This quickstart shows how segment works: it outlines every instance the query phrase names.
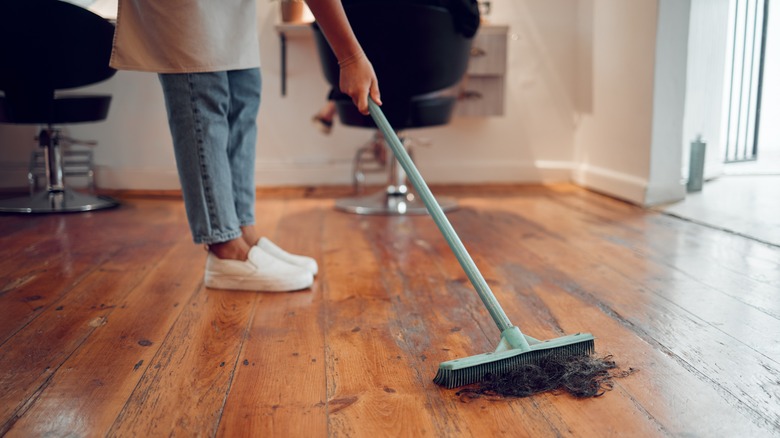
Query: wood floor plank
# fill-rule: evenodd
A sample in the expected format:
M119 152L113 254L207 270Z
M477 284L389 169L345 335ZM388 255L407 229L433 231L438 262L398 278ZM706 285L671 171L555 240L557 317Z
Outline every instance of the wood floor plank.
M379 280L384 263L372 253L370 243L357 231L364 227L381 226L383 217L364 217L342 214L331 214L326 217L324 233L328 238L324 248L323 262L325 273L335 280L325 283L323 293L327 303L326 325L327 329L326 339L328 434L334 436L386 436L389 430L400 436L432 436L436 426L426 409L424 400L417 396L417 376L407 365L406 352L394 342L388 322L393 316L391 298L397 291L387 291ZM415 421L404 421L413 417Z
M387 290L398 291L392 298L394 317L390 322L396 342L406 352L405 359L416 377L418 387L409 389L425 399L427 412L436 426L435 436L558 436L561 425L548 420L533 400L517 400L510 403L500 404L484 399L465 404L455 395L455 390L447 390L437 387L432 381L441 361L493 350L498 339L497 329L489 326L489 317L474 291L464 284L462 270L455 279L448 277L442 267L455 259L448 248L429 243L443 241L429 218L390 218L387 227L366 228L367 241L371 242L377 258L385 261L381 279Z
M36 226L36 222L28 220L27 215L9 214L4 214L2 222L0 225L0 240L4 240L14 235L21 236L25 230L28 230Z
M96 330L106 323L114 310L131 290L143 279L153 265L158 263L162 255L155 244L128 248L87 276L78 288L58 301L55 307L50 307L6 343L0 351L0 419L6 419L4 424L0 422L0 435L10 427L29 405L28 401L43 389L65 360ZM18 368L20 363L26 364L22 369Z
M0 244L4 248L15 248L17 257L0 257L0 291L5 290L8 281L24 276L26 272L41 270L57 261L65 254L72 252L79 253L92 248L98 250L108 242L121 241L127 244L132 244L132 234L139 224L145 224L149 227L143 233L148 233L157 228L174 223L180 226L181 214L180 203L173 201L146 201L144 211L139 209L130 201L116 209L72 215L0 215L2 227L4 232L9 222L11 230L15 222L23 221L26 225L21 232L7 232L0 233ZM125 232L116 233L117 228Z
M541 298L548 292L541 281L519 278L501 267L515 254L513 242L498 237L507 233L483 233L484 219L467 212L452 214L456 230L462 230L465 239L473 250L471 254L483 274L489 281L491 288L512 321L528 334L545 339L582 331L561 320L558 314L571 308L567 307L558 308L551 306ZM606 436L610 430L617 434L631 431L638 436L656 436L661 434L661 427L640 412L635 415L613 418L605 413L623 411L635 413L634 402L630 396L617 390L599 399L580 401L565 395L548 395L522 400L509 401L508 406L522 409L526 412L525 417L535 418L527 428L533 428L529 436L557 436L574 432L583 436ZM491 340L491 346L481 351L469 351L467 355L492 351L500 336L494 324L486 334ZM454 359L465 355L446 355L439 360ZM595 417L601 419L596 424L591 420ZM488 315L481 316L493 324ZM540 429L540 425L549 425L548 429ZM519 417L510 413L510 418ZM444 255L444 259L453 259ZM469 293L476 294L472 289Z
M594 220L605 225L620 223L612 232L613 239L622 239L625 243L625 236L635 236L634 244L637 250L663 261L677 269L670 270L671 275L683 271L687 275L675 277L702 283L780 318L780 302L777 298L780 290L780 258L775 247L726 232L659 214L649 214L638 208L617 202L612 209L601 198L594 198L592 193L576 197L556 198L556 203L567 209L567 213L572 210L586 212Z
M322 296L322 285L327 279L326 274L319 274L312 289L290 293L270 293L258 294L250 328L239 356L241 364L237 367L219 427L218 435L226 437L244 435L250 430L254 436L325 436L327 432L325 381L325 357L324 308ZM321 261L321 250L323 217L330 208L332 201L287 202L275 208L278 226L265 226L274 242L292 253L304 254ZM260 204L260 210L267 211L268 201Z
M754 306L732 293L723 293L723 286L708 284L697 279L719 277L725 281L728 275L734 283L755 273L728 271L724 274L724 267L716 263L711 263L706 267L699 263L687 263L691 259L699 259L702 254L721 251L728 252L721 241L712 242L705 234L699 240L696 253L690 256L686 250L678 251L670 270L667 254L657 255L652 254L653 248L641 245L632 245L626 250L624 243L605 239L591 240L587 236L602 235L607 231L596 225L583 230L583 239L599 244L604 248L605 258L611 260L610 265L629 278L647 277L643 284L655 294L692 313L719 331L733 337L735 341L746 345L769 358L780 358L780 343L773 334L780 331L780 317L774 315L773 309L762 306ZM749 286L742 295L764 296L769 302L773 296L780 297L780 292L757 291ZM548 214L561 216L561 212L551 208ZM644 263L620 263L631 259L644 261ZM713 231L705 227L695 226L708 234ZM730 313L742 315L740 319L729 318ZM660 240L666 234L655 233ZM664 229L674 228L667 225ZM657 245L663 249L667 246Z
M610 251L597 249L597 241L580 242L588 235L587 231L581 234L572 228L559 229L562 218L544 213L537 224L543 223L553 233L568 236L564 239L521 239L518 252L527 247L527 259L536 253L549 268L541 272L543 278L553 279L569 293L577 294L613 315L617 316L637 334L648 342L657 344L660 349L675 358L678 364L699 381L709 385L714 381L720 381L722 386L714 388L716 397L707 403L720 399L722 405L714 411L713 422L735 415L741 420L734 423L744 425L745 417L756 423L774 422L774 408L760 403L750 403L752 393L761 398L771 382L760 380L756 382L742 380L736 389L732 383L739 380L742 373L775 366L743 347L735 344L721 333L705 324L694 316L663 300L654 299L651 292L614 269L612 264L604 260L610 258ZM720 356L730 364L721 363L717 368L703 360L701 353L722 350L722 345L730 345L729 349L721 351ZM628 266L626 254L614 256L614 262L623 267ZM646 315L656 315L664 320L647 320ZM750 357L746 365L740 363L739 358ZM491 217L490 223L501 222ZM522 226L523 221L516 221L516 226ZM758 373L766 378L772 374ZM704 401L694 398L697 405ZM668 424L676 424L671 417ZM734 397L732 390L740 395ZM587 254L598 254L594 258ZM680 333L687 334L682 339Z
M62 254L62 246L57 237L53 235L44 240L33 232L18 233L18 236L6 236L0 237L0 243L6 248L18 248L13 255L10 251L0 259L0 298L21 283L26 282L31 275L44 270L46 266L56 260L56 254Z
M602 225L594 224L577 228L572 236L577 236L584 242L603 250L604 258L611 260L610 265L627 277L634 279L643 279L643 283L649 290L715 326L718 330L736 337L742 342L770 357L780 358L780 343L776 342L773 333L780 331L780 317L774 316L771 309L753 306L731 293L723 293L721 288L698 280L700 278L711 278L724 270L720 264L711 264L707 267L685 263L690 257L698 259L701 254L724 250L722 241L713 242L707 235L700 236L697 253L691 256L685 251L678 251L673 264L668 264L669 256L654 248L665 248L669 245L646 246L642 243L649 239L639 238L635 244L629 243L630 236L609 230ZM571 224L588 221L586 215L562 211L552 202L550 208L540 211L542 215L559 218L555 221L567 221ZM724 311L724 307L744 317L740 319L730 319ZM655 232L655 228L646 231L656 236L655 242L662 239L668 234ZM749 273L732 272L728 275L735 279L747 277ZM761 294L751 289L745 294ZM701 230L707 232L713 231L697 226ZM780 296L780 292L766 294L775 295ZM664 229L675 229L667 225Z
M155 266L112 312L111 316L75 351L49 380L32 405L9 431L9 436L21 436L60 435L66 432L76 435L103 435L108 431L160 347L163 340L187 302L202 283L202 271L191 266L193 259L200 266L204 257L203 250L187 239L180 241L163 255L162 262ZM58 416L52 416L51 412L58 412Z
M780 331L780 248L633 206L569 185L454 189L462 208L447 215L509 317L528 334L542 339L585 330L596 335L596 350L640 371L616 381L614 389L598 399L577 400L567 395L544 394L524 399L476 399L466 402L431 382L440 362L493 350L500 334L431 218L360 216L334 211L330 196L298 197L272 196L257 200L258 230L288 250L317 257L321 267L312 290L284 295L207 290L202 285L204 250L191 242L181 200L132 199L111 212L25 217L25 222L0 215L1 243L16 256L0 258L0 287L0 345L0 422L9 437L169 435L206 436L531 436L535 437L646 436L776 436L780 426L780 343L773 334Z
M119 251L118 247L105 245L101 251L95 250L83 257L75 257L71 258L70 249L57 246L53 247L44 247L44 251L61 254L68 259L63 262L53 262L37 267L32 267L16 281L6 286L3 294L0 298L0 305L4 310L4 318L0 319L0 346L11 337L40 315L45 310L58 301L82 281L99 266Z
M145 239L150 235L162 239L170 239L178 230L182 230L180 203L163 204L151 202L149 211L141 211L132 204L114 210L80 215L49 215L29 218L41 224L40 235L28 236L17 257L4 258L12 261L13 265L4 267L15 278L0 288L0 305L4 310L4 317L0 319L0 345L75 287L88 275L125 248ZM143 228L137 224L147 224Z
M155 436L159 435L212 436L216 433L229 387L236 367L249 365L240 362L238 354L246 335L246 331L257 295L253 292L237 291L222 291L200 288L197 294L185 305L182 313L164 340L108 433L113 436Z

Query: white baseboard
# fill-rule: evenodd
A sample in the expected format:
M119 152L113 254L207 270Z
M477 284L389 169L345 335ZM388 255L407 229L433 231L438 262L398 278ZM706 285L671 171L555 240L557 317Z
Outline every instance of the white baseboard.
M538 161L536 162L506 162L460 163L420 163L420 171L427 182L433 184L527 183L571 182L573 165L569 162ZM257 162L254 182L259 186L347 185L352 183L351 174L351 163L346 162L330 163L285 163ZM116 168L108 166L96 166L96 177L99 188L110 189L151 190L168 190L181 188L176 170L154 169L138 169ZM370 182L379 183L386 181L386 173L369 174Z
M639 205L645 205L648 185L647 180L630 175L603 168L592 166L585 164L577 167L573 173L573 181L577 184L585 188L611 196Z
M507 162L455 163L419 163L420 171L428 184L548 183L563 182L573 182L585 188L612 196L638 205L647 206L676 201L685 198L684 186L664 187L649 187L647 180L607 169L564 161L546 161L524 162ZM259 162L256 167L255 184L260 187L287 186L351 185L351 163L345 162L321 163L285 163ZM96 166L96 181L98 188L126 190L174 190L181 189L176 169L139 169ZM0 188L16 188L27 187L27 166L15 163L4 163L0 175ZM368 183L381 184L386 180L386 173L368 174Z
M158 169L137 169L119 168L107 166L96 166L95 171L96 184L99 189L140 190L176 190L181 188L176 170Z
M653 185L653 184L648 185L645 201L643 205L648 207L671 203L683 200L686 196L686 187L681 181L676 184Z
M584 187L640 205L645 205L648 191L647 182L639 178L606 169L590 166L576 166L573 162L559 161L526 162L438 163L423 163L418 166L427 183L434 184L536 183L574 182ZM282 163L260 162L256 166L255 181L258 186L351 185L351 163ZM133 169L104 166L96 166L96 183L101 189L149 190L175 190L180 188L178 175L175 169ZM5 167L0 178L0 187L23 187L27 180L26 169ZM387 178L381 173L370 175L370 182L382 184ZM673 197L680 190L668 190L664 192Z

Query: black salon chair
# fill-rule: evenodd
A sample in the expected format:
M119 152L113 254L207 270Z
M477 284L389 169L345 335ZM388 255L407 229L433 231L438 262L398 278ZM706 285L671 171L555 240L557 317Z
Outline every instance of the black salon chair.
M376 71L382 96L383 112L411 154L411 140L400 132L409 129L446 125L451 119L457 96L446 90L458 83L466 72L472 41L455 30L452 17L447 9L401 1L344 4L345 10L356 35ZM359 149L354 159L353 182L358 192L366 170L379 168L388 171L388 187L377 194L339 199L336 203L337 209L360 214L424 214L428 211L407 183L405 174L385 145L381 133L375 131L372 142ZM377 129L371 117L360 114L348 96L340 93L332 93L341 123L348 126ZM315 23L313 27L324 76L334 90L338 90L339 78L339 65L323 34ZM455 201L448 198L437 198L444 211L456 207Z
M43 125L37 138L44 155L47 189L28 197L0 200L0 212L40 213L85 211L113 207L118 204L111 198L90 195L65 188L63 182L63 155L60 145L62 135L57 126L100 121L107 117L111 95L59 95L57 91L97 83L114 75L116 71L108 66L112 45L114 27L110 22L87 10L69 3L53 0L0 0L0 108L0 123Z

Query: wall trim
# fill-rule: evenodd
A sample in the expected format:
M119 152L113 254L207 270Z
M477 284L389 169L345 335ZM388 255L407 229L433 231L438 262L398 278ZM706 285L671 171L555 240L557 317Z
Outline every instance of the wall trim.
M639 178L632 175L586 164L581 164L573 171L573 182L585 188L624 200L639 205L645 205L648 182L646 179Z
M160 169L144 169L122 168L98 165L94 168L97 188L104 189L154 190L173 190L181 188L176 170Z
M543 161L511 161L470 163L422 163L418 164L426 182L440 184L513 183L544 183L571 182L574 163L569 161ZM351 162L317 163L257 162L255 176L255 184L262 187L275 186L351 185ZM106 166L96 166L96 180L99 188L106 189L150 190L171 190L180 188L177 171L165 169L137 169ZM367 174L369 184L380 184L386 181L386 173Z
M586 164L579 165L571 161L536 160L538 161L488 162L470 164L454 163L420 164L420 171L429 184L540 183L572 182L588 189L644 206L673 201L685 196L682 183L673 187L655 187L651 191L647 180L623 173ZM257 166L255 174L256 186L261 187L300 186L334 186L350 184L351 163L327 163L321 164L260 162ZM164 169L134 169L96 166L96 179L99 188L110 190L180 190L177 171ZM4 166L0 183L0 187L23 187L26 183L26 169L14 166ZM370 175L369 184L383 184L385 174ZM651 193L659 194L652 199L647 196Z
M686 186L682 180L682 179L676 184L667 182L663 182L659 184L655 184L651 183L648 185L647 192L643 206L648 207L677 202L685 199L687 191L686 190Z

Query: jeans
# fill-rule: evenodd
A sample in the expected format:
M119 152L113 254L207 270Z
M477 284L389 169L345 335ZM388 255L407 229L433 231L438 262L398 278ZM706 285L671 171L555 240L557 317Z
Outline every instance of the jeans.
M259 69L199 73L159 74L164 95L179 177L182 189L187 217L195 243L213 244L241 237L241 226L254 225L255 192L254 171L257 130L256 120L259 108L261 92L261 76Z

